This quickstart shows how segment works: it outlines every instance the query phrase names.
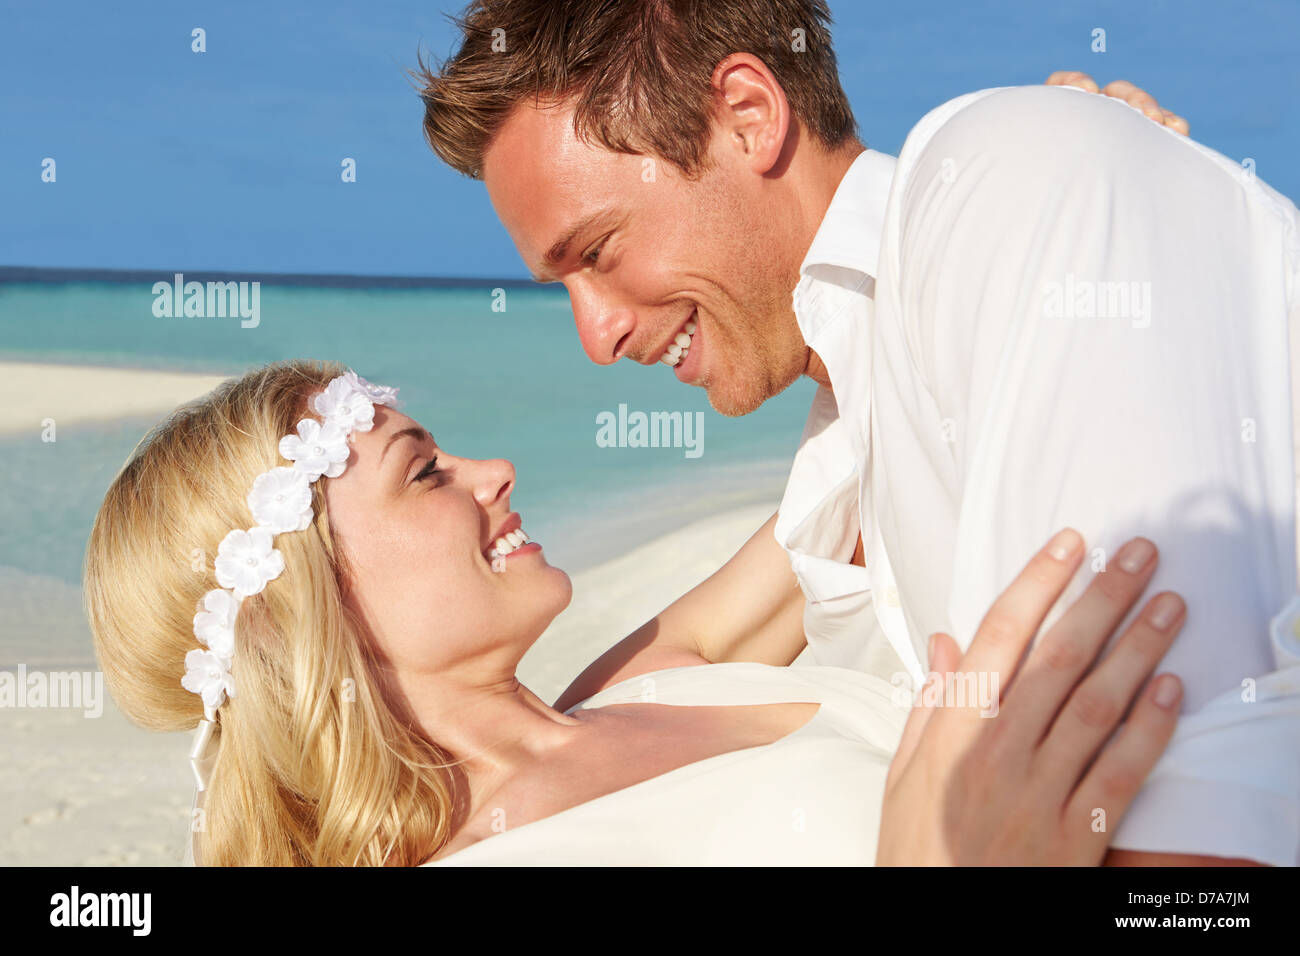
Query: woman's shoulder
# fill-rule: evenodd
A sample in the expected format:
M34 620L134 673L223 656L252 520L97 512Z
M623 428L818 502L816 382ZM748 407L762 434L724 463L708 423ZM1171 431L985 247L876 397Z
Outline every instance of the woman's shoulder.
M851 698L873 704L894 706L895 689L878 677L834 666L789 666L747 661L715 662L664 657L659 666L638 668L628 676L607 682L602 689L571 705L564 712L604 707L614 704L640 702L709 705L844 701Z
M650 647L622 664L601 672L599 660L582 672L557 699L556 705L570 701L564 708L565 713L589 703L598 695L606 695L615 688L650 674L666 670L707 665L712 663L702 656L685 648L673 646Z

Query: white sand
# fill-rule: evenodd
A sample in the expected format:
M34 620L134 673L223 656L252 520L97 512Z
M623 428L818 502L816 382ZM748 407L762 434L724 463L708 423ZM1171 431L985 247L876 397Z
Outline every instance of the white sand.
M8 362L0 363L0 435L28 430L40 431L44 419L52 419L58 425L150 414L163 415L182 403L205 395L228 377L215 375L87 366Z
M186 838L193 783L187 761L189 734L156 734L132 726L108 701L99 718L88 718L78 709L0 708L0 865L172 865L181 862ZM574 677L606 649L722 565L775 510L777 502L727 513L680 529L616 559L574 575L574 601L521 661L519 679L546 701L554 701ZM32 586L15 578L11 587Z
M573 680L596 657L718 569L776 510L776 502L766 505L736 510L689 525L610 561L575 575L573 601L521 661L518 673L521 681L548 703L554 702Z

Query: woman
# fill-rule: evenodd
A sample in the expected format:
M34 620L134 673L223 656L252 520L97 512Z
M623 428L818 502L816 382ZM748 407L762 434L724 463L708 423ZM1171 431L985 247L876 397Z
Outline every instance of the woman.
M552 708L518 682L514 668L570 598L570 582L524 534L508 503L515 476L509 462L456 459L395 407L394 394L332 364L293 361L256 370L181 409L147 436L109 489L92 530L85 565L87 605L99 659L116 701L134 722L158 730L203 729L195 754L204 803L196 817L196 860L209 865L410 865L424 863L644 863L1099 862L1109 837L1087 825L1088 812L1103 806L1114 825L1169 738L1177 714L1178 682L1167 676L1138 697L1125 730L1101 750L1115 722L1095 719L1104 692L1121 714L1173 639L1182 610L1153 628L1145 614L1069 702L1070 692L1153 572L1155 560L1091 589L1028 656L1023 669L1038 674L980 702L1005 717L986 721L976 706L900 706L898 687L840 668L709 662L697 637L733 615L698 588L601 658ZM1083 554L1079 537L1066 531L1044 550L1002 598L961 663L977 674L1009 675ZM932 659L940 672L960 663L951 639L941 636ZM800 621L781 608L756 630L796 632Z

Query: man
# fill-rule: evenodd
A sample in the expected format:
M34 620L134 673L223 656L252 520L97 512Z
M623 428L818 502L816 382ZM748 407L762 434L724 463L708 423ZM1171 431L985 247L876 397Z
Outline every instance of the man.
M746 414L805 374L820 384L780 511L706 587L729 590L736 610L731 630L696 641L707 660L790 660L768 626L800 612L815 660L920 680L929 664L925 636L942 630L967 643L990 603L1052 531L1067 524L1083 532L1097 573L1111 560L1149 562L1153 554L1110 554L1114 545L1141 532L1166 549L1155 583L1189 596L1188 623L1165 662L1187 685L1180 732L1113 840L1112 862L1295 862L1300 839L1300 698L1284 635L1270 643L1269 620L1296 590L1287 328L1300 288L1296 207L1234 165L1117 103L1066 89L1015 88L974 93L938 107L915 127L897 160L862 146L836 72L824 4L815 0L725 0L707 5L484 0L466 14L464 47L437 73L425 73L426 136L445 161L485 182L497 213L538 280L565 282L584 349L595 362L664 363L726 415ZM793 568L802 594L783 589L777 567ZM1095 701L1095 720L1109 720L1116 701Z

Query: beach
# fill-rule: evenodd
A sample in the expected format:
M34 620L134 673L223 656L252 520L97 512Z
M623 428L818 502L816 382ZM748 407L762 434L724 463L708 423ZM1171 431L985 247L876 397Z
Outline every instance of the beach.
M523 683L549 703L599 654L720 566L775 510L807 407L809 388L795 388L744 420L723 420L698 389L683 389L668 370L624 364L599 369L576 348L567 296L551 288L512 289L509 312L481 322L487 291L468 287L377 289L364 285L264 287L260 326L157 318L149 308L148 284L128 275L122 281L0 282L0 322L7 351L0 353L0 670L14 688L19 671L42 678L98 673L79 585L85 545L104 492L143 436L178 405L201 397L223 381L267 362L307 356L340 360L374 382L400 387L401 410L429 428L447 452L480 459L506 457L518 471L511 503L551 561L574 577L574 601L525 655L518 672ZM5 701L0 691L0 865L177 865L182 859L193 792L188 734L159 734L134 727L104 694L94 712ZM634 412L666 411L706 417L695 447L606 448L598 442L598 420L623 406ZM491 364L464 360L493 354Z
M225 376L207 374L58 364L0 361L0 435L43 430L47 419L59 426L145 415L161 415L187 401L204 395L225 380Z
M89 521L109 480L144 429L178 403L197 398L223 380L216 374L0 361L0 447L5 484L0 539L0 671L95 674L95 666L77 572ZM159 734L132 726L106 696L95 709L3 705L0 713L0 865L178 865L183 857L194 785L187 758L190 734ZM607 479L591 465L557 472L555 498L565 494L600 512L584 526L572 514L527 524L555 563L572 571L573 600L520 661L520 680L549 704L600 654L721 566L776 511L780 487L760 480L756 460L722 459L692 485L735 468L741 483L756 486L748 501L728 493L707 500L713 513L700 517L701 506L655 476L653 484L620 487L627 499L614 498ZM654 505L618 524L610 512L638 496ZM60 430L57 443L43 444L41 418L54 417ZM71 503L82 509L81 518L63 521ZM810 663L806 650L796 664Z
M190 734L160 734L135 727L108 700L96 718L79 709L0 708L0 865L177 865L184 853L193 787L187 756ZM717 569L775 511L776 501L766 505L739 509L682 527L611 560L573 575L573 601L522 659L519 680L545 700L552 703L585 666L652 615Z
M0 441L5 504L0 530L0 671L9 673L10 689L37 679L53 687L58 675L77 675L88 692L75 706L53 707L25 692L0 702L0 865L177 865L183 857L194 787L187 758L191 734L160 734L133 726L113 704L97 671L79 583L80 556L94 511L110 479L144 430L178 405L206 394L227 376L170 369L137 369L57 363L0 361ZM717 498L716 513L690 521L701 509L674 511L683 523L633 514L617 520L618 499L585 492L584 501L602 509L582 525L571 515L530 522L544 548L552 538L566 570L575 567L573 601L523 657L519 679L548 703L557 699L573 678L606 649L718 568L776 510L776 496L734 507L729 493ZM42 437L52 418L56 434Z

